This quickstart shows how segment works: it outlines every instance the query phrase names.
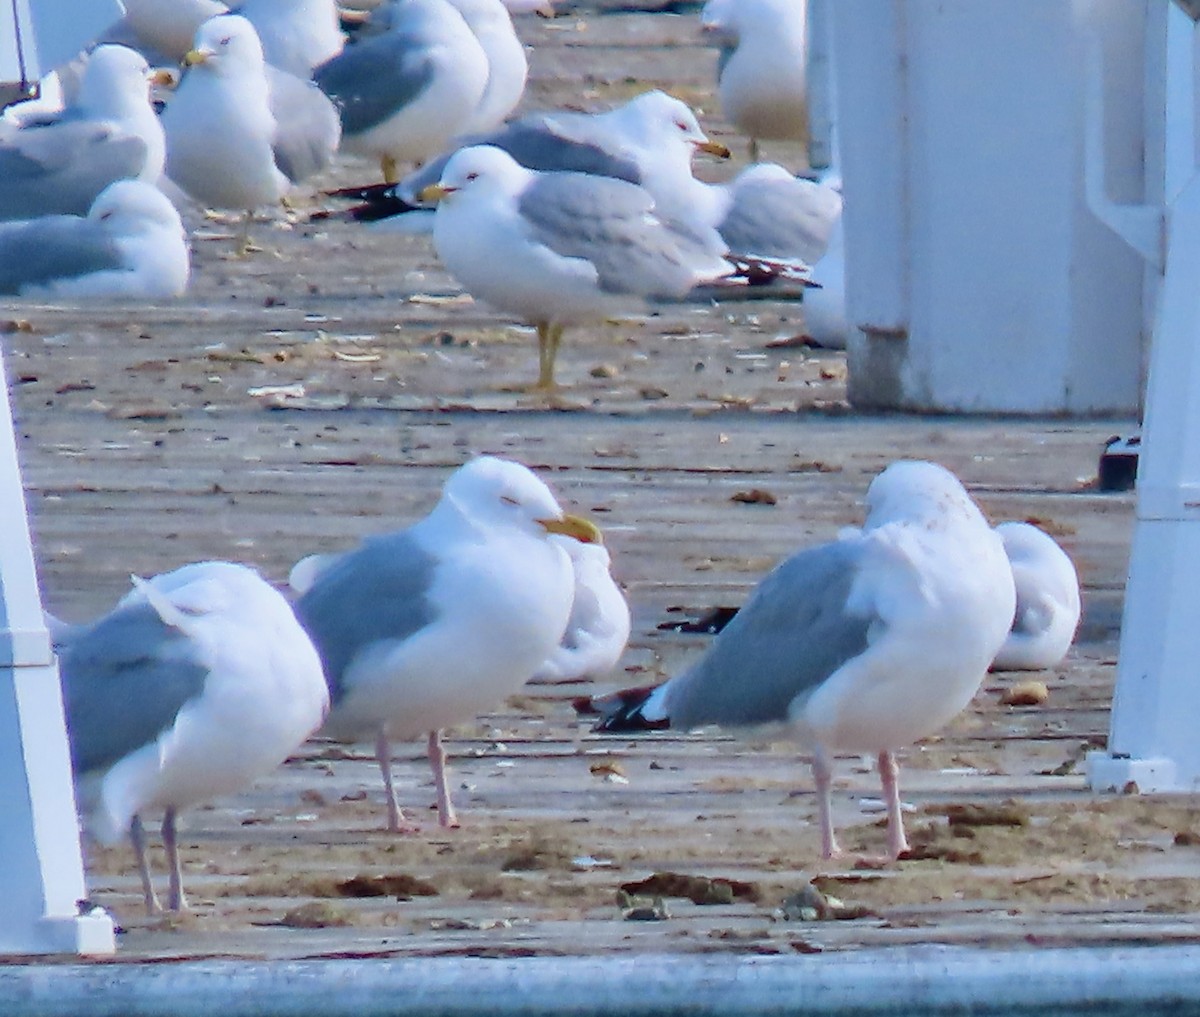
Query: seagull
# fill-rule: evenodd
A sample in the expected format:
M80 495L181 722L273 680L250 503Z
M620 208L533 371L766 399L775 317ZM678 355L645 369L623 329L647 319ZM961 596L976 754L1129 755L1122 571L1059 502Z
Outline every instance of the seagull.
M90 831L103 842L130 835L136 855L148 912L162 910L150 876L141 817L150 810L163 809L162 835L170 872L168 908L186 910L176 828L177 814L184 808L241 790L283 762L320 724L328 707L328 693L316 652L283 597L249 568L228 562L200 562L145 581L133 576L134 589L109 613L91 625L60 631L57 648L72 760Z
M611 559L599 529L595 528L594 538L586 542L569 538L556 538L570 557L575 581L573 604L566 629L559 645L533 676L532 683L563 683L586 677L600 677L611 671L623 653L629 638L631 627L630 609L621 590L611 575Z
M625 181L576 173L530 171L500 149L481 145L460 150L447 163L440 183L424 189L421 200L438 201L433 237L438 256L470 294L534 324L538 333L540 367L536 390L554 389L554 365L562 333L567 325L603 319L652 299L680 299L696 286L732 275L735 268L709 245L674 229L656 217L650 193Z
M46 216L23 221L0 222L0 294L34 297L118 297L154 299L178 296L185 291L191 270L185 232L177 210L157 188L137 180L120 180L111 184L97 197L86 217L67 215Z
M24 219L53 214L84 215L103 189L117 179L135 178L155 185L163 170L165 146L162 126L150 102L151 68L140 54L122 45L101 45L86 62L76 100L63 111L28 120L18 127L7 127L0 135L0 219Z
M385 27L381 33L363 34L338 55L314 69L314 80L338 107L342 121L343 150L378 157L385 182L396 183L398 162L421 162L442 151L468 124L484 94L489 75L487 55L461 15L447 0L392 0L372 13L371 21L381 21Z
M584 520L564 514L548 487L522 464L483 455L462 466L448 480L432 513L405 530L370 538L356 550L318 563L294 609L321 656L334 705L322 734L342 741L375 734L377 758L386 790L389 831L402 832L404 817L396 799L391 772L391 738L412 739L424 734L436 789L440 826L458 826L447 785L441 728L468 720L518 690L559 644L570 615L574 583L569 557L551 534L590 541L595 528Z
M806 31L807 0L708 0L701 13L701 28L722 47L718 68L718 93L724 113L741 132L749 136L751 161L758 162L760 139L803 141L807 138Z
M844 225L840 214L833 225L824 251L818 261L812 266L810 277L815 286L805 291L802 309L804 339L820 349L846 349L850 328L847 316L846 298ZM840 178L830 177L821 182L841 194Z
M660 182L671 195L680 185L680 173L691 181L691 160L696 151L727 159L730 151L723 145L709 139L686 103L657 89L642 93L615 109L590 114L567 111L538 112L518 118L499 130L467 138L470 145L489 145L506 151L522 166L537 171L569 171L616 178L647 187L659 199L654 189ZM393 226L423 211L420 191L438 182L455 148L405 177L399 184L347 188L333 192L335 196L358 198L366 203L350 210L347 217L366 222L390 221ZM428 215L421 215L422 225L432 229ZM706 191L698 199L709 201Z
M524 93L528 71L528 64L524 47L517 35L510 15L501 0L449 0L461 15L484 51L488 64L488 78L482 97L460 133L470 135L494 130L499 127L518 105Z
M178 64L192 47L195 36L201 25L212 17L228 12L229 8L220 0L121 0L126 16L104 36L128 42L144 53L149 52L169 63Z
M189 68L162 116L167 139L166 173L170 179L204 207L245 211L241 250L245 250L250 216L254 209L277 204L290 187L290 181L277 165L273 149L278 125L270 109L270 97L261 45L251 23L238 15L221 15L203 23L185 60Z
M831 819L832 759L839 752L876 753L888 813L888 853L894 860L906 851L894 751L940 729L970 703L1008 632L1016 602L1012 576L1002 542L954 475L930 462L900 461L888 466L868 487L864 527L844 530L837 540L795 553L764 578L697 665L653 689L628 690L596 705L606 714L597 729L610 732L718 724L735 728L783 724L812 751L824 858L840 855Z
M1021 522L1005 522L996 527L1010 561L1016 589L1016 608L1011 631L992 666L1000 670L1034 670L1054 667L1066 656L1079 622L1081 607L1079 579L1070 557L1051 536L1032 524Z

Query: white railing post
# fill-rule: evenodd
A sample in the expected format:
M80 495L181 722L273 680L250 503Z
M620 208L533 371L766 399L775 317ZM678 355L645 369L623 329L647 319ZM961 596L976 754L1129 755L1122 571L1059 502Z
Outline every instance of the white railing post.
M69 753L57 670L42 616L4 372L0 369L0 660L0 844L0 953L108 953L114 950L113 923L106 913L79 907L85 895L80 844L70 770Z

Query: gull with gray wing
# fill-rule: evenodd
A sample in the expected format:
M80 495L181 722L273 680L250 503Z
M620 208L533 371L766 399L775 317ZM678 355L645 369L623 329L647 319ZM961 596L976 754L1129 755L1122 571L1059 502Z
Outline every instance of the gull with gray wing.
M435 785L440 825L458 826L447 784L442 728L465 721L517 691L560 643L572 607L573 577L567 553L552 540L553 533L587 541L595 527L563 512L550 491L526 466L484 455L458 469L446 482L440 500L429 515L405 530L371 538L345 555L317 559L293 571L293 582L305 590L294 607L319 651L334 704L323 734L342 741L373 735L386 793L389 830L403 831L404 817L396 798L391 769L391 738L412 739L424 734Z
M797 552L764 578L697 665L654 689L629 690L595 704L607 714L597 727L608 732L717 725L740 729L783 725L812 751L823 858L841 854L833 829L830 795L834 755L839 752L876 754L888 815L887 855L893 859L907 851L897 779L895 751L938 730L965 708L979 688L1012 623L1015 599L1012 575L1001 541L953 473L933 463L904 461L892 464L871 482L864 528L843 531L838 540Z
M160 910L147 862L142 818L147 811L164 809L162 832L170 873L169 908L186 909L178 847L177 814L184 808L241 790L283 762L321 722L328 706L328 694L317 654L283 597L249 568L225 561L192 564L144 582L134 576L134 589L108 614L90 626L60 628L56 640L72 761L89 832L103 842L128 834L133 842L148 912Z

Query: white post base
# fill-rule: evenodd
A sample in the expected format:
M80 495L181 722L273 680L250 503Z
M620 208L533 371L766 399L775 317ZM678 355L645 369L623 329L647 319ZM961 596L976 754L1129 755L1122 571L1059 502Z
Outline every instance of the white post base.
M1189 790L1180 787L1175 763L1167 758L1135 759L1125 756L1115 756L1107 752L1096 751L1088 754L1086 761L1087 782L1092 789L1101 792L1134 793L1148 794Z

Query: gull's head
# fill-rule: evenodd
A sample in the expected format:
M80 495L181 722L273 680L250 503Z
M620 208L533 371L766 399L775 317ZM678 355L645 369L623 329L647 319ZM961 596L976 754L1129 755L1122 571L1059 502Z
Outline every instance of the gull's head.
M119 112L120 108L131 103L148 104L152 74L146 59L135 50L116 44L104 44L96 48L88 58L80 84L80 102L90 110Z
M600 533L594 524L575 516L565 515L551 491L531 470L519 463L490 456L480 456L463 466L448 479L443 492L443 500L451 502L463 515L484 526L514 528L533 535L561 534L583 542L594 542Z
M1032 568L1051 569L1065 560L1069 565L1069 558L1053 537L1033 524L1025 522L1004 522L995 527L996 532L1002 539L1007 557L1015 564L1020 563Z
M528 184L532 174L501 149L490 146L472 146L458 150L446 163L439 182L422 189L417 197L424 202L444 201L460 193L501 193L515 196Z
M708 0L701 12L700 23L702 31L717 44L726 47L737 46L743 35L763 36L783 31L804 30L806 0Z
M700 21L701 30L718 44L724 46L732 46L737 44L739 32L738 12L740 4L747 0L708 0L701 12Z
M702 129L694 113L686 103L659 90L654 90L642 94L629 101L619 112L621 121L631 135L648 148L659 149L663 146L684 147L689 156L697 150L723 158L729 158L730 152L725 146L709 139Z
M89 210L88 219L103 225L106 232L116 237L143 231L148 227L163 228L183 235L183 227L178 212L167 197L154 186L134 179L124 179L110 184L98 195Z
M943 529L948 525L966 522L988 528L982 513L955 475L940 465L924 461L901 460L890 465L871 482L866 497L867 515L865 529L871 529L887 523L899 522L920 525L930 529Z
M209 19L202 24L196 34L193 47L185 56L184 63L190 67L202 66L207 70L220 75L235 75L248 69L261 68L264 62L262 47L257 32L249 20L239 15L223 14Z

